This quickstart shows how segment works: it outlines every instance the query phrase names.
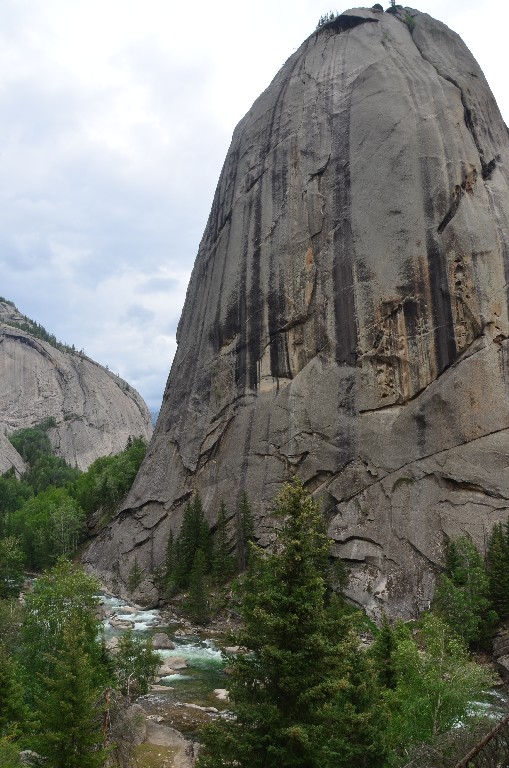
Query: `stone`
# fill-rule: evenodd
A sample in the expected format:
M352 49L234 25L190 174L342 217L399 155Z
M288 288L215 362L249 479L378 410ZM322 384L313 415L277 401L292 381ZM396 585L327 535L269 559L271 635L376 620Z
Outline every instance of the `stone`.
M503 681L507 682L509 679L509 655L505 655L497 658L495 664L496 668L500 675Z
M58 348L29 332L36 325L23 315L10 302L0 301L0 472L6 472L12 465L18 475L23 472L24 462L5 437L17 430L31 427L51 417L55 425L47 431L54 451L71 465L84 470L98 457L118 453L124 449L130 436L150 439L152 432L150 412L140 395L126 382L85 355L62 345ZM26 326L29 330L21 330L16 324Z
M175 649L175 645L170 639L166 633L155 633L152 637L152 644L154 649L168 649L172 650Z
M134 626L134 622L113 616L109 620L109 624L116 629L132 629Z
M118 651L119 639L116 635L106 641L105 644L106 650L112 653L116 653Z
M504 630L496 635L493 640L493 657L498 660L499 657L506 656L509 658L509 630Z
M384 612L407 619L429 606L449 539L467 533L482 549L493 523L507 519L509 508L509 309L509 135L482 71L460 38L443 24L416 10L395 8L393 15L366 8L350 10L311 34L285 64L235 129L197 256L177 334L178 345L157 425L144 465L114 522L90 545L84 559L103 579L113 572L126 584L134 552L147 573L163 564L170 529L177 534L185 505L193 491L200 492L208 522L215 524L222 498L233 516L245 489L251 501L260 545L269 546L273 540L273 494L296 472L323 506L335 555L344 558L351 574L347 595L376 619ZM412 33L405 21L406 12L414 18Z
M174 674L178 671L187 668L187 662L185 658L177 656L171 657L166 657L163 662L160 666L157 673L158 677L163 677L168 676Z
M171 659L171 663L174 670L181 670L187 668L187 661L185 657L179 656L168 657L170 661Z
M159 593L152 581L148 578L145 578L133 592L132 596L140 607L146 609L152 609L157 607L159 603Z
M219 689L214 689L213 692L217 699L221 701L229 701L229 692L227 689L221 688L217 688Z

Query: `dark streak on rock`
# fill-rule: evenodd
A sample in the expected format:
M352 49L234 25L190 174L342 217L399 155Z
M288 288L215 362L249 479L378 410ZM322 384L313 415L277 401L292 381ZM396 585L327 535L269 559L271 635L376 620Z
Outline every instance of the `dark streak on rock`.
M357 335L355 306L353 284L353 242L351 226L350 137L351 88L341 97L344 101L340 110L336 104L329 112L334 115L332 125L332 149L331 172L334 179L333 188L333 217L334 231L333 242L334 252L333 275L333 288L336 332L336 358L338 363L354 365L356 360ZM342 72L346 69L342 67L337 69ZM338 95L343 90L338 87Z
M338 16L334 19L324 24L317 30L317 34L321 33L322 31L329 30L337 34L354 28L362 24L371 22L372 23L378 23L378 19L369 18L365 18L357 16L343 14Z

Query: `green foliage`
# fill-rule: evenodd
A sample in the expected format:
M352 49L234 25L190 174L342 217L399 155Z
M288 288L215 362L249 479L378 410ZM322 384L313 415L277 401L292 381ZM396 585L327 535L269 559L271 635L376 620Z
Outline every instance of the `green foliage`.
M394 628L389 621L386 615L384 614L381 627L375 638L374 642L371 648L371 654L374 660L379 682L382 688L391 689L395 689L397 684L397 672L395 662L395 658L397 647L397 636Z
M395 756L399 755L404 763L413 744L432 743L441 735L468 719L473 701L482 701L485 692L491 683L490 674L483 668L469 660L465 646L441 618L430 614L424 618L417 643L409 627L401 624L397 625L395 634L397 645L393 658L397 681L395 688L386 688L384 696L391 714L387 728L387 738Z
M319 29L328 23L333 21L339 16L338 12L331 11L327 13L320 17L316 29Z
M141 583L143 579L143 570L140 565L136 556L135 557L133 564L129 572L128 581L128 588L131 593L135 591Z
M27 464L33 465L38 457L42 454L49 454L52 452L50 440L45 429L40 426L32 427L19 430L11 435L9 439L11 443Z
M230 536L228 530L227 509L223 500L220 505L215 533L213 541L212 566L212 572L214 579L217 584L222 584L232 577L235 571L236 563L230 552L231 548Z
M0 599L5 599L18 597L20 593L24 578L24 555L15 536L8 536L0 540Z
M61 487L73 481L81 474L79 470L71 467L61 458L54 455L47 430L57 425L54 417L49 417L32 428L22 429L12 434L9 439L23 459L28 465L28 469L23 477L24 484L30 486L36 494L50 486Z
M11 654L16 652L20 645L20 635L21 627L24 615L24 607L16 597L9 599L0 599L0 644L2 644L8 649Z
M446 561L446 573L440 578L433 602L433 609L468 646L487 637L496 624L497 616L491 609L491 601L489 595L489 579L485 569L483 559L472 541L463 536L449 543Z
M283 520L274 554L267 554L255 549L241 589L244 627L236 642L250 648L250 653L231 658L230 693L237 716L235 721L219 721L205 729L198 767L203 768L286 768L347 768L383 768L385 757L382 734L384 719L378 704L376 678L367 655L360 651L352 615L347 615L337 598L329 600L327 587L329 543L319 509L297 480L287 485L277 501L277 516Z
M26 595L26 614L22 629L23 664L25 672L26 689L31 698L41 694L41 679L52 677L55 661L64 650L65 643L64 630L67 626L71 627L80 644L83 654L87 655L93 668L94 683L102 681L106 673L103 645L101 641L100 624L97 615L99 601L98 594L100 586L96 580L66 560L60 559L51 571L47 572L36 581L33 590Z
M70 489L70 493L88 516L100 510L106 517L113 512L116 506L130 489L146 452L146 442L141 438L130 438L124 451L115 456L98 458L74 483Z
M184 609L191 620L202 625L207 624L210 619L208 592L205 577L207 564L206 560L206 556L202 549L197 549L195 555L189 581L189 592L184 604Z
M50 761L52 768L98 768L105 764L106 752L101 748L103 739L101 711L97 706L102 691L98 684L94 658L87 653L88 639L84 634L85 628L77 616L74 614L63 623L58 651L46 656L50 674L40 674L41 691L36 700L36 711L38 731L36 744L38 752Z
M116 653L114 658L115 674L118 684L122 693L129 698L146 694L149 690L161 663L161 658L159 654L153 651L151 639L143 639L133 634L132 630L127 630L120 638Z
M42 492L51 486L57 488L63 487L73 482L81 475L81 471L68 465L64 459L53 454L43 454L38 457L23 476L23 481L31 486L35 494Z
M21 764L19 756L19 749L13 744L9 738L1 737L0 740L0 765L3 768L21 768Z
M4 646L0 642L0 737L4 737L12 735L17 731L19 725L23 720L25 713L25 709L23 701L23 690L20 681L17 665Z
M186 505L179 534L174 548L175 564L174 571L170 575L170 579L177 589L184 589L189 586L191 573L197 551L201 550L205 556L207 572L210 568L211 552L211 538L210 529L205 519L200 497L196 494L190 502Z
M16 476L13 467L7 472L0 476L0 534L3 530L3 522L7 514L19 508L27 500L33 496L33 489L27 482L18 480Z
M404 21L405 23L408 27L411 33L415 28L416 24L415 20L411 14L407 11L405 13Z
M8 319L4 319L2 322L10 327L20 329L62 351L69 352L75 352L74 346L70 347L68 345L58 341L54 334L49 333L42 325L32 320L26 316L23 316L24 319L20 322ZM14 307L15 305L11 302L6 301L6 302Z
M242 495L241 500L237 514L237 552L238 570L242 573L248 566L250 550L250 542L255 542L255 524L249 500L245 490Z
M487 553L487 569L489 584L489 593L493 606L501 620L505 620L509 618L509 527L508 523L503 524L499 523L494 525L488 542Z
M40 570L54 564L60 555L70 556L75 552L83 534L85 525L85 517L82 510L64 488L56 489L51 487L27 501L23 506L8 517L5 526L9 533L19 538L26 556L27 564L30 568Z

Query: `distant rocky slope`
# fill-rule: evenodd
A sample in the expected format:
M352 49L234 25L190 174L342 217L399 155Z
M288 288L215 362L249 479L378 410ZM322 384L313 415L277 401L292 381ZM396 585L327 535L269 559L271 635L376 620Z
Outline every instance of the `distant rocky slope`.
M124 381L86 356L58 342L40 326L21 314L11 302L0 299L0 473L14 465L18 471L23 471L23 462L6 437L16 430L34 425L50 417L54 418L56 426L47 431L56 453L73 466L85 469L98 457L118 452L124 449L129 436L141 436L149 440L152 433L151 418L147 406L139 394Z
M312 34L286 63L235 130L195 264L178 332L178 345L156 430L144 464L119 516L89 550L87 560L101 574L126 580L135 557L148 572L162 562L169 530L179 527L183 506L194 489L200 490L207 515L213 522L222 498L232 511L246 488L257 515L260 541L271 540L270 506L275 493L294 471L322 501L335 553L346 559L351 570L350 597L375 615L382 610L407 617L428 606L448 537L467 532L482 548L488 529L509 514L509 135L483 74L461 39L443 24L411 8L385 14L376 9L352 9Z

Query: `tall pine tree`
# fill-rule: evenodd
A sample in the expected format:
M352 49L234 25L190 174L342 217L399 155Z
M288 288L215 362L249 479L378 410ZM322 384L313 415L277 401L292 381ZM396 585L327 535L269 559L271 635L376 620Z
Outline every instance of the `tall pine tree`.
M242 573L248 567L250 549L249 544L255 540L255 525L250 503L248 497L247 493L244 489L241 499L236 518L237 536L237 552L238 570Z
M255 550L243 584L241 610L245 625L236 642L250 649L250 653L232 658L230 694L237 717L232 721L220 721L207 728L203 737L204 744L198 763L199 768L347 768L382 768L386 759L382 733L384 721L378 708L376 678L367 655L361 651L351 618L337 599L328 597L327 582L329 545L321 513L300 482L296 480L278 496L276 513L283 521L274 555Z
M489 592L495 610L501 620L506 620L509 616L509 524L496 523L493 528L489 540L487 550L487 568L489 583Z
M227 510L225 503L221 500L213 543L212 568L212 572L214 579L217 584L222 584L232 577L235 569L235 563L234 559L230 553L230 538L228 529Z
M105 763L106 753L103 748L102 713L99 706L101 690L94 681L96 677L92 660L84 650L84 638L80 636L82 628L77 620L70 620L64 627L62 633L62 644L57 657L48 657L52 672L51 676L41 675L42 689L43 693L37 698L37 717L39 725L37 744L38 751L49 760L52 768L98 768Z
M196 553L199 549L205 554L206 570L210 569L211 551L211 538L209 525L205 519L200 497L197 493L186 506L183 516L182 523L177 542L177 551L175 561L174 582L177 589L187 589Z
M482 557L472 541L463 536L449 543L446 561L446 573L441 576L433 601L433 609L467 645L486 639L495 625L498 616L491 610L492 605L489 594L489 580Z

